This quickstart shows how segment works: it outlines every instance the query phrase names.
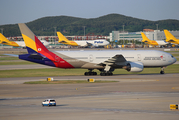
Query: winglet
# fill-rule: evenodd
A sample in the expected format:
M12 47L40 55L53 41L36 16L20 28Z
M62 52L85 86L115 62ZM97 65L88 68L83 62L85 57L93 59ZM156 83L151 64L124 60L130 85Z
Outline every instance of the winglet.
M28 51L28 53L41 53L50 51L40 42L40 41L28 27L23 23L20 23L18 24L23 38L26 45L26 47Z

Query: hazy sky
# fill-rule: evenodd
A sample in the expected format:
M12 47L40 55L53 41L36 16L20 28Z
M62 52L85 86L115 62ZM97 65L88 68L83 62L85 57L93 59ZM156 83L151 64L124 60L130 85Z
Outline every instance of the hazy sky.
M179 0L0 0L0 25L8 24L25 23L35 20L39 18L50 16L61 16L61 15L77 17L84 18L96 18L105 15L113 13L115 13L142 19L155 21L159 20L170 19L175 19L179 20Z

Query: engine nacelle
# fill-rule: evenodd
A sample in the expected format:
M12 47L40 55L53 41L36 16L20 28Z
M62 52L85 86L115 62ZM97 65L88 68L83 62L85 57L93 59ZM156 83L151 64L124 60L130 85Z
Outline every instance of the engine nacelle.
M143 71L143 66L144 68L143 63L139 62L131 62L127 64L127 66L126 70L130 72L139 72Z

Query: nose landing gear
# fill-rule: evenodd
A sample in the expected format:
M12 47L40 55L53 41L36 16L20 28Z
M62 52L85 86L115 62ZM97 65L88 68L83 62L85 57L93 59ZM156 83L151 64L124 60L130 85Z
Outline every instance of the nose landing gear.
M161 74L165 74L164 69L167 67L161 67L160 75Z

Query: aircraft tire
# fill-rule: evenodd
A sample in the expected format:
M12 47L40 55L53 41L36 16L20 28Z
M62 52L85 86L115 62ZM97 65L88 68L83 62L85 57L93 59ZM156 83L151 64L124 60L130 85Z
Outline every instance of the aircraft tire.
M84 73L85 77L86 76L90 74L87 72Z
M164 74L165 72L164 71L160 71L160 74Z
M112 71L111 73L103 73L103 72L99 74L102 76L112 76L113 75Z
M97 75L97 72L85 72L84 74L85 76L92 75Z

